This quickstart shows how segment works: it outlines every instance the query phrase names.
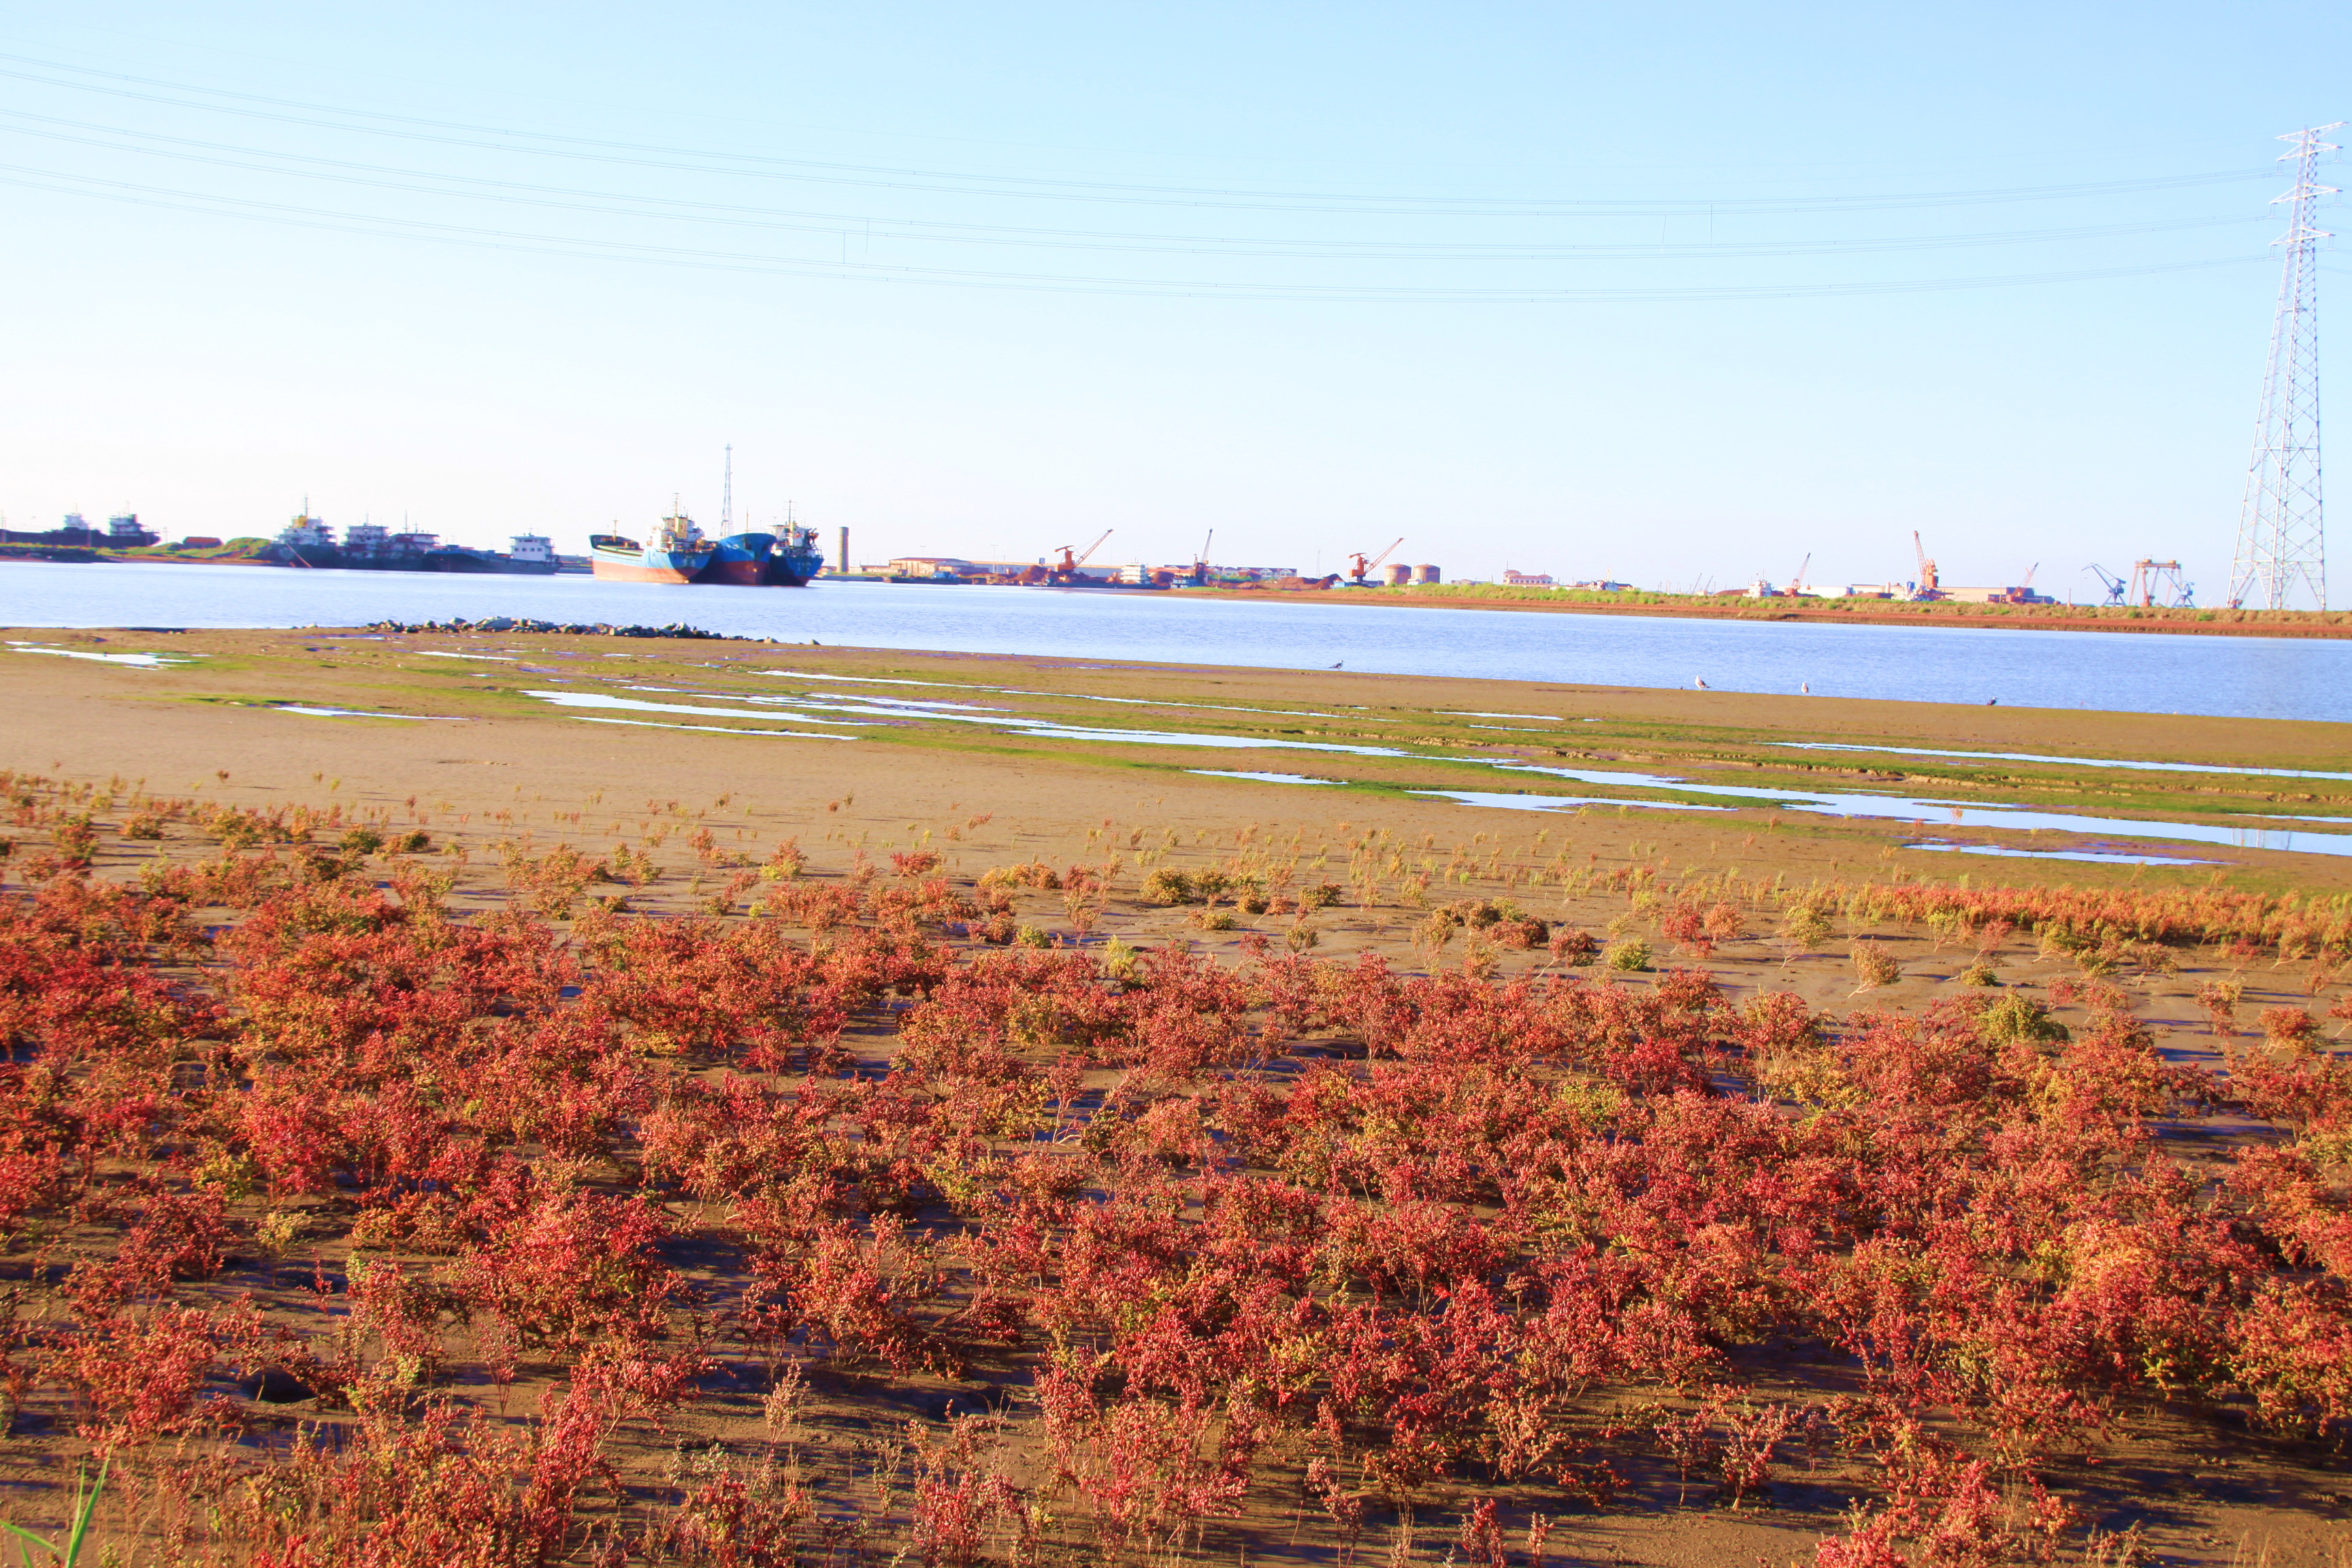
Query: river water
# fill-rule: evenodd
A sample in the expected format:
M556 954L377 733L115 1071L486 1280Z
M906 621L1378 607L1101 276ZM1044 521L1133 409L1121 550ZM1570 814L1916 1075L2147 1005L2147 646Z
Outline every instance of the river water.
M1888 700L2352 721L2352 641L1764 623L1395 606L1350 603L1344 593L1241 601L1155 593L821 582L804 589L667 586L602 582L587 575L475 576L173 564L0 562L0 626L283 627L510 616L565 622L685 623L719 632L847 646L1305 669L1341 667L1355 671L1656 688L1685 688Z

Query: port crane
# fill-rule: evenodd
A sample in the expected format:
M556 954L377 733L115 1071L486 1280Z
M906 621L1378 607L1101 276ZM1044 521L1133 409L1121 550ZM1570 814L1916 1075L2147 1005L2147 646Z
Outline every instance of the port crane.
M1195 585L1205 585L1210 578L1210 550L1213 540L1214 529L1210 528L1194 563L1192 579Z
M1358 584L1365 583L1369 573L1380 566L1403 541L1401 536L1378 554L1368 559L1362 552L1351 552L1352 564L1348 575L1351 582Z
M2010 604L2029 605L2036 602L2032 591L2032 584L2039 568L2038 561L2024 574L2021 584L1999 590L1991 602Z
M1799 572L1790 581L1786 591L1787 596L1795 597L1801 595L1807 573L1810 567L1811 552L1808 552L1801 565Z
M1066 582L1074 578L1079 570L1106 542L1114 530L1107 529L1080 554L1074 554L1074 547L1069 545L1055 547L1061 552L1062 561L1049 570L1048 580L1054 582Z
M2105 593L2105 605L2120 605L2126 602L2126 580L2094 563L2084 568L2098 578Z
M2180 562L2141 559L2134 563L2129 597L2142 607L2155 607L2159 593L2170 595L2167 602L2169 607L2187 607L2193 605L2193 587L2182 578Z
M1917 600L1935 600L1943 597L1938 580L1937 562L1926 556L1918 531L1914 531L1915 552L1919 576L1913 592L1913 597Z

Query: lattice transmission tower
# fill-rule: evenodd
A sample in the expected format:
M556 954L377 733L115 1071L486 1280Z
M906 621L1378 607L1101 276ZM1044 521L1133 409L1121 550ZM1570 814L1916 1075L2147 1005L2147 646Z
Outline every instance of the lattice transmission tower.
M2338 149L2321 138L2345 122L2336 122L2281 136L2292 148L2279 160L2295 164L2294 184L2273 203L2289 206L2289 228L2276 243L2285 252L2282 280L2231 575L2229 601L2232 607L2291 608L2306 594L2313 608L2326 608L2317 348L2317 257L2320 241L2332 237L2315 224L2318 200L2337 191L2316 183L2315 171L2320 155Z

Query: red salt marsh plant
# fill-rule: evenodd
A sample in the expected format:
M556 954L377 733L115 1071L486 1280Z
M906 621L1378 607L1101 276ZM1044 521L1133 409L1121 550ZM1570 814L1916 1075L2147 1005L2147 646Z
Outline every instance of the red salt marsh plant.
M68 877L0 901L0 1218L21 1261L50 1247L5 1347L12 1402L162 1475L165 1446L263 1425L254 1378L294 1378L341 1436L217 1449L191 1512L221 1550L274 1562L554 1562L599 1554L777 1561L850 1550L824 1500L855 1482L871 1541L947 1563L1076 1549L1159 1554L1297 1504L1348 1551L1374 1518L1407 1507L1490 1565L1526 1510L1765 1501L1791 1467L1822 1459L1870 1478L1828 1562L2006 1561L2049 1550L2062 1530L2047 1479L2143 1408L2325 1438L2352 1430L2351 1223L2336 1177L2352 1085L2306 1011L2227 1076L2168 1061L2112 984L2075 983L2091 1019L2067 1033L2015 995L1822 1014L1788 992L1730 998L1704 969L1588 980L1543 963L1403 973L1374 952L1333 961L1265 945L1237 967L1179 949L971 948L948 935L982 912L930 867L871 885L780 876L765 915L687 921L587 911L562 931L527 896L470 920L415 876L391 890L257 857L249 912L207 937L187 899L230 886L225 872L144 892ZM697 1394L791 1366L842 1399L1013 1387L1036 1467L998 1463L981 1426L929 1426L865 1469L767 1481L730 1458L613 1506L624 1433L690 1421ZM324 1256L299 1313L236 1307L263 1213L296 1210ZM2088 919L2094 898L1871 891L1972 919ZM2275 1129L2196 1166L2167 1158L2163 1129L2218 1108ZM1500 905L1436 910L1458 942L1590 951ZM1104 889L1032 860L989 891ZM2285 915L2225 900L2187 909L2278 933ZM1717 905L1689 901L1697 942L1741 940ZM1836 1392L1780 1376L1790 1346L1829 1372Z

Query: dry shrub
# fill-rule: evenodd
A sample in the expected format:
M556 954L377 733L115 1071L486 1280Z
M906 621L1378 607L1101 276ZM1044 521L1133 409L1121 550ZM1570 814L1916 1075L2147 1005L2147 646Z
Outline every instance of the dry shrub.
M2317 1042L2317 1023L2306 1010L2287 1006L2263 1008L2259 1016L2267 1044L2272 1047L2306 1056L2315 1050Z
M1145 903L1162 907L1175 906L1193 901L1196 896L1191 879L1180 870L1165 867L1156 868L1146 875L1139 887L1139 895Z
M856 921L862 902L854 889L827 884L784 882L772 887L763 900L768 912L776 919L814 931L824 931Z
M1571 966L1591 962L1600 952L1600 942L1590 932L1563 929L1553 935L1549 944L1550 954L1556 962Z
M1742 940L1748 934L1744 916L1738 907L1728 902L1719 901L1706 909L1702 918L1702 928L1706 939L1718 943Z
M1810 901L1791 906L1782 916L1780 924L1781 935L1793 953L1818 946L1832 934L1832 922L1824 910Z
M1857 981L1856 994L1880 988L1894 984L1902 977L1902 967L1880 942L1865 938L1856 940L1851 947L1850 956Z
M983 889L1022 888L1043 891L1059 891L1063 886L1062 876L1041 860L1034 859L1028 862L993 868L982 872L977 885Z
M590 884L614 879L607 867L566 845L559 845L537 859L523 855L519 847L510 844L501 847L509 885L527 897L532 910L551 920L566 920Z
M2235 1010L2242 992L2242 983L2234 980L2207 982L2200 985L2194 999L2207 1013L2211 1031L2216 1037L2226 1038L2234 1037L2236 1017Z

